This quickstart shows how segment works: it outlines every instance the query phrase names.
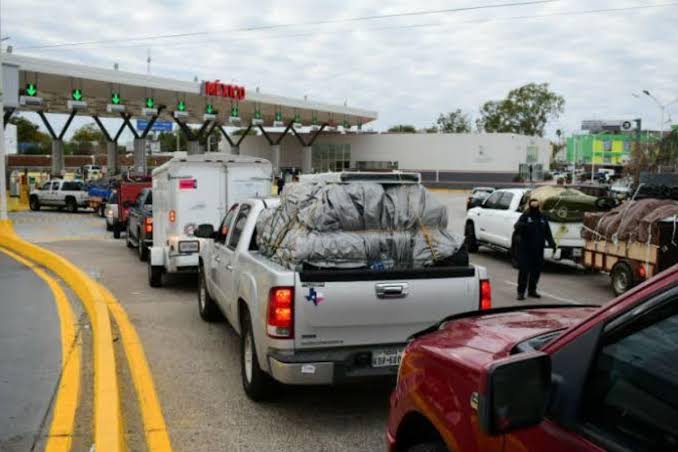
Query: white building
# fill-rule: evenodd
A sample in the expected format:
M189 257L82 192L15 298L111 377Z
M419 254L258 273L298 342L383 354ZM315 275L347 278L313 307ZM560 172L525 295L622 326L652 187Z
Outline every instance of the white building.
M541 170L548 170L550 162L550 143L546 139L513 134L404 134L394 133L372 134L333 134L321 134L312 146L312 166L314 171L335 171L344 168L365 169L395 169L420 171L425 181L455 186L495 183L510 183L520 171L521 164L533 164L536 179ZM302 146L293 135L284 138L281 144L280 168L287 170L302 167ZM240 145L240 154L271 159L271 147L264 136L247 136ZM219 146L228 153L228 144L223 139ZM309 135L304 133L304 138L308 141Z

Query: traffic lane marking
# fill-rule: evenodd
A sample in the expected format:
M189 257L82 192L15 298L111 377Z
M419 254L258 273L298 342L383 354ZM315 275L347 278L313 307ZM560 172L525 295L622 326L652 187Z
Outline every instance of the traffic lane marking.
M117 325L137 396L144 426L147 447L149 451L172 451L171 443L159 400L157 396L151 371L139 336L120 303L106 287L99 285L106 303Z
M27 258L49 269L61 278L73 291L82 303L89 316L93 334L94 366L94 439L97 452L120 452L125 450L125 446L120 405L118 377L116 371L112 334L109 313L98 284L71 262L55 253L28 242L15 234L10 221L0 221L0 246L4 246Z
M586 303L558 296L542 291L537 292L544 297L552 298L563 303L576 305L585 304L593 304L591 303ZM505 281L503 282L516 288L518 285L517 283L510 281Z
M75 425L75 418L80 388L80 371L82 347L76 331L76 318L71 305L63 290L54 278L31 262L11 251L0 248L0 251L29 268L48 285L53 295L59 317L61 337L62 367L53 411L52 420L45 449L48 452L70 451L72 440Z

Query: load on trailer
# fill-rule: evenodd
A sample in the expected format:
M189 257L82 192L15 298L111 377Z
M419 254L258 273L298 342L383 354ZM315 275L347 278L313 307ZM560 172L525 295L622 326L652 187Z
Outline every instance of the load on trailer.
M610 272L612 289L618 296L637 284L678 263L678 201L667 199L643 199L635 201L628 201L607 213L589 213L585 215L582 237L586 240L583 265L589 268Z
M231 205L244 199L270 196L272 191L272 167L270 162L259 158L219 153L200 154L172 159L154 170L152 174L153 186L153 245L150 249L149 270L149 284L154 287L161 287L163 274L174 273L197 272L199 259L200 240L193 235L198 224L211 224L215 229Z

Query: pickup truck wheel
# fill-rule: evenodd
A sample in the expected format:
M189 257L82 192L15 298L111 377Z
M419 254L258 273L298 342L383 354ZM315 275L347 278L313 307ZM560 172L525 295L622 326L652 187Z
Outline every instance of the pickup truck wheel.
M444 443L440 442L432 442L430 443L424 443L415 445L408 448L406 452L446 452L449 450Z
M138 252L139 258L142 262L147 260L148 258L149 251L144 242L141 238L140 233L138 233Z
M221 312L216 303L210 295L206 283L206 279L204 271L204 267L200 266L198 278L198 304L200 317L207 322L214 322L222 319Z
M247 396L252 400L256 402L264 401L268 399L272 396L275 382L269 375L262 371L259 366L249 313L245 312L242 319L241 344L241 374L243 387Z
M113 227L113 237L116 239L120 239L121 232L120 229L120 225L118 224L114 224Z
M162 287L163 266L153 266L149 260L148 269L148 275L149 285L152 287Z
M73 213L76 213L78 209L77 203L75 199L70 197L65 200L66 211Z
M135 247L133 243L131 241L131 236L129 226L126 229L126 246L129 248L133 248Z
M610 275L611 279L611 285L615 295L619 296L630 289L634 286L634 279L631 267L626 262L619 262L613 267Z
M38 197L34 195L30 197L29 202L29 206L31 210L35 211L39 211L41 206L40 202Z
M475 234L474 225L472 221L466 222L465 231L465 241L467 249L469 253L475 253L478 251L479 247Z

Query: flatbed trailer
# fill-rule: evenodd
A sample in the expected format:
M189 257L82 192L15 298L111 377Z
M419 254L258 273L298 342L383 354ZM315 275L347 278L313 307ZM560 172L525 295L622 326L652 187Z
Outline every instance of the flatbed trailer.
M635 241L630 242L599 239L585 240L584 254L582 262L584 267L610 273L611 283L612 288L616 295L620 295L641 282L678 263L678 222L673 217L657 223L659 234L656 243L643 243Z

